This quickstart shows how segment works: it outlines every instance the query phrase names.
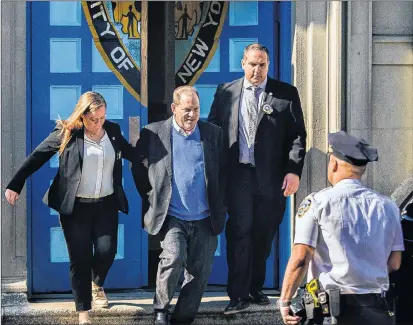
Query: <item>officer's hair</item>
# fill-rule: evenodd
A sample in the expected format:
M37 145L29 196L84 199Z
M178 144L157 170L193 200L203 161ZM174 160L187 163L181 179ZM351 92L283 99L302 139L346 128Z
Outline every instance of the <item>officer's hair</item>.
M366 166L357 166L351 165L349 164L351 168L351 172L356 175L361 177L365 172L366 170Z
M199 95L197 91L194 87L186 85L182 86L181 86L175 89L173 95L173 103L179 106L181 98L183 94L190 94L195 93L199 100Z
M361 178L363 174L364 174L366 170L366 166L356 166L349 163L340 159L336 158L339 164L340 164L350 173Z

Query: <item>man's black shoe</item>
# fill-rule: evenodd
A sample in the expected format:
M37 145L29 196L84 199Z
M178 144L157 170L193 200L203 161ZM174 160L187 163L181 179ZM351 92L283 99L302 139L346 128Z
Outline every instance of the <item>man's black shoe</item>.
M189 325L193 323L193 319L189 320L178 320L172 316L170 320L170 324L173 325L177 324L182 325Z
M168 312L156 312L154 325L168 325L170 324L169 320L169 316Z
M262 291L258 291L250 294L250 302L254 304L262 305L266 305L270 304L270 302L269 297L262 293Z
M224 315L230 315L238 313L244 310L249 307L249 301L239 298L237 299L231 299L229 305L225 308L224 313Z

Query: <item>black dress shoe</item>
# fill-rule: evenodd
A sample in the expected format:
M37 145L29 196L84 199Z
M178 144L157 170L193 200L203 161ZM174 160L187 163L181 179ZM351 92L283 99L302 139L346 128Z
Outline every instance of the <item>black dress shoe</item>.
M189 319L181 320L177 319L172 316L170 320L170 324L173 325L191 325L193 323L194 319L188 320Z
M168 312L156 312L154 324L157 325L168 325L170 324L169 320L169 316Z
M241 298L237 298L239 299L231 299L229 305L225 308L224 313L224 315L230 315L238 313L244 310L249 307L249 301Z
M258 291L250 294L250 302L254 304L262 305L266 305L270 304L270 302L269 297L262 293L262 291Z

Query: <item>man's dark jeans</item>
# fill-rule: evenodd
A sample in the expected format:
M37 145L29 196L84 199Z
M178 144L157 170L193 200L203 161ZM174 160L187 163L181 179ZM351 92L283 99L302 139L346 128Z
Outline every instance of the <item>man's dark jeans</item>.
M198 221L184 221L168 215L161 231L163 239L161 243L162 251L158 268L156 284L156 293L154 301L154 307L155 311L168 311L174 293L177 287L179 278L183 268L185 278L181 288L180 294L172 316L172 319L178 322L191 323L194 319L199 308L202 296L205 290L214 260L214 254L217 247L217 237L213 232L211 222L209 217Z
M118 215L118 210L116 202L113 195L104 201L96 203L82 203L76 202L72 215L60 215L60 219L67 246L70 259L70 277L71 285L76 307L76 311L86 311L91 309L92 286L91 281L100 286L103 286L107 274L114 260L117 249Z

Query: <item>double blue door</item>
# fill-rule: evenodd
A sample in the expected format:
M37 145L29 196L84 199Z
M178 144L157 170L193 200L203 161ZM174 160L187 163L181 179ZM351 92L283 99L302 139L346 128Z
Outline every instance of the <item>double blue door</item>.
M90 89L101 93L107 101L107 118L120 124L124 137L128 138L130 117L141 117L141 127L147 119L146 107L142 107L127 85L123 84L114 72L108 68L108 57L102 58L101 52L97 50L80 1L68 1L42 2L28 2L28 77L28 117L30 133L28 151L33 150L49 133L55 125L55 119L68 117L80 95ZM230 1L225 6L225 19L220 22L222 31L218 40L215 54L202 74L190 82L198 89L201 99L201 118L207 118L216 88L219 84L242 77L241 60L245 46L256 41L263 44L270 50L270 76L278 78L278 34L277 25L279 4L275 2L243 1ZM69 260L57 213L43 204L41 200L57 171L58 159L54 158L33 175L29 195L29 218L31 230L29 237L31 288L33 292L57 292L70 290L68 278ZM141 228L141 201L133 183L128 162L124 162L123 179L125 191L130 205L129 215L120 214L118 252L105 284L106 288L137 288L147 284L148 257L147 236ZM226 248L225 235L219 235L219 245L215 255L215 261L209 284L227 284ZM278 252L273 249L267 263L266 287L277 287L278 264L277 259ZM186 49L177 38L175 52L182 56ZM97 7L105 4L95 1ZM148 42L160 41L154 38ZM121 38L126 42L126 35Z
M194 85L197 89L200 95L201 107L201 118L207 119L214 96L215 90L219 84L234 80L244 76L241 64L244 49L248 44L255 43L262 43L269 49L270 55L270 59L269 76L276 78L278 77L278 34L276 22L278 18L278 3L274 2L258 1L229 1L227 14L219 41L215 54L208 66ZM219 243L211 276L209 280L209 284L220 284L225 285L227 282L226 241L224 233L219 236ZM273 249L270 256L267 261L267 274L265 282L265 287L277 287L278 285L276 277L278 272L277 257L277 251Z
M56 118L66 119L73 110L80 95L85 92L91 90L101 93L107 101L107 118L120 124L124 137L128 140L130 116L146 119L146 111L121 83L115 75L107 66L95 46L91 32L84 15L80 1L65 1L45 2L28 2L27 9L29 25L28 50L32 53L28 60L28 76L29 98L31 98L28 124L31 130L30 137L31 145L28 149L33 150L54 129ZM34 174L31 181L30 216L31 233L29 245L31 262L31 288L33 292L54 292L69 291L70 287L68 275L69 263L68 253L57 213L42 203L42 198L54 177L58 167L58 159L56 155L50 161ZM141 227L141 200L134 186L128 162L123 161L123 184L129 202L130 210L128 216L120 212L118 232L119 239L116 259L105 284L106 288L136 288L147 284L147 238Z

